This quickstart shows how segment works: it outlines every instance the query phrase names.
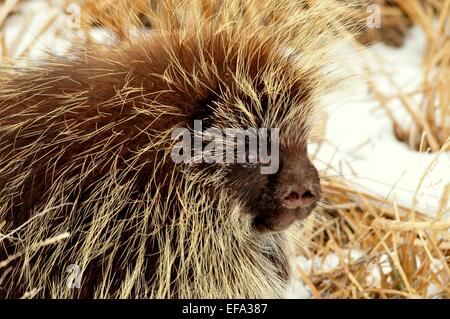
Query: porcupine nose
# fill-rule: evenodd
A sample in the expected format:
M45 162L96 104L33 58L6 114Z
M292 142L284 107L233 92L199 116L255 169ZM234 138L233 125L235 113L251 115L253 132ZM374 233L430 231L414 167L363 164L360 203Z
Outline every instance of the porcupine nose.
M302 208L307 207L314 203L316 199L316 196L312 190L306 189L298 189L292 191L286 196L284 198L282 203L285 207L289 209Z
M278 177L278 198L281 205L289 210L302 209L312 209L315 204L320 200L321 193L320 180L317 170L305 154L304 156L291 156L286 159Z

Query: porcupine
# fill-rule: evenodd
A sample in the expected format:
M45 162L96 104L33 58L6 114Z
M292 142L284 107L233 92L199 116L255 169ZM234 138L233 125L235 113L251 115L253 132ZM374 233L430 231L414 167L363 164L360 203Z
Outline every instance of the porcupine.
M290 7L303 4L275 2L272 9L290 17L273 24L267 22L267 9L254 13L254 19L241 19L242 12L231 5L225 6L207 19L197 19L191 1L177 5L177 28L170 28L170 19L161 19L159 28L108 50L90 49L65 57L53 57L36 65L10 71L2 71L0 87L0 223L4 220L0 245L0 296L18 297L32 290L37 297L80 298L152 297L157 298L248 298L283 297L290 278L289 260L301 244L302 228L319 201L321 192L318 173L308 157L307 147L318 109L320 96L335 84L336 78L322 70L337 57L329 55L338 33L331 26L340 23L333 18L340 6L333 1L321 1L300 10ZM170 155L176 142L171 135L175 128L186 128L192 131L194 120L202 120L205 126L223 131L227 128L279 128L279 168L275 174L261 174L261 163L246 165L234 163L174 163ZM70 264L81 270L79 287L68 287L66 270ZM45 246L46 240L67 232L70 237ZM333 14L329 12L330 5L336 6Z

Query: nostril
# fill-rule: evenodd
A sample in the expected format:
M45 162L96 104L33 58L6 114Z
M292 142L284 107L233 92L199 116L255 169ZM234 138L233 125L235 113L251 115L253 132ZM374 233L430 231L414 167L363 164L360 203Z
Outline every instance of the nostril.
M285 200L288 201L296 201L300 199L300 194L294 191L292 191L289 195L285 197Z
M300 193L296 191L292 191L284 198L283 203L284 206L291 209L302 207L305 207L310 205L314 202L315 198L315 195L310 191L306 191L302 193Z
M301 198L304 200L313 200L315 196L314 195L312 192L308 191L307 191L305 192L304 192Z

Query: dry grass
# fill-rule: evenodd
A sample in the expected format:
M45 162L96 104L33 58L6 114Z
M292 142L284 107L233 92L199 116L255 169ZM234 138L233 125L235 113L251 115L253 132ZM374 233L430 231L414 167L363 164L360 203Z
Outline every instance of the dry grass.
M298 267L298 275L310 288L315 298L450 298L450 224L444 217L449 211L450 184L446 188L441 197L439 208L433 218L414 209L408 209L374 196L358 192L350 181L341 178L324 180L325 204L322 225L312 234L312 244L306 254L308 258L326 262L329 256L336 256L339 262L331 269L316 266L308 273ZM450 61L449 20L450 0L439 1L435 0L375 0L383 6L384 25L382 29L369 31L360 40L364 43L379 39L397 46L401 44L406 30L411 23L421 26L427 36L427 49L423 60L424 80L421 91L414 93L423 95L421 105L414 105L410 95L398 89L398 95L394 97L385 96L371 83L371 90L391 116L397 137L414 149L441 152L449 150L449 115ZM114 31L119 39L127 34L132 26L151 25L151 20L144 12L155 7L157 1L133 1L133 8L126 4L130 1L118 0L83 1L81 21L81 26L86 32L94 25L102 25ZM36 42L29 43L23 51L15 52L14 48L6 47L5 33L0 33L0 49L3 64L13 58L25 58ZM406 126L390 112L387 103L392 98L399 98L412 120L410 126ZM5 0L0 8L0 32L8 18L20 10L21 1ZM70 234L62 234L29 248L38 249L47 245L56 245ZM0 260L0 284L10 262L9 260ZM38 287L24 294L23 298L31 298L39 291ZM361 252L358 259L351 258L351 250ZM3 221L0 221L0 242L8 234L2 234ZM40 38L46 29L36 32L36 39ZM438 26L432 27L433 17L437 17ZM54 22L49 18L48 27Z
M316 266L307 274L297 266L298 276L307 283L315 298L450 298L449 284L450 280L450 221L444 218L444 214L449 212L448 203L450 192L449 184L441 198L439 209L435 214L435 218L412 209L400 207L394 202L390 202L372 195L361 193L348 181L341 179L331 179L323 182L326 204L321 225L313 234L313 242L307 255L310 260L315 260ZM335 258L330 267L330 257Z
M398 93L394 96L385 96L369 79L369 86L382 107L386 110L392 120L395 133L398 139L404 142L412 149L420 151L427 151L438 152L450 137L450 30L450 1L446 0L441 2L417 0L395 0L398 6L415 25L419 26L426 36L426 46L422 64L423 72L423 77L420 89L415 92L405 92L395 84L390 74L385 75ZM397 118L388 104L394 100L399 100L409 117L407 121L402 118ZM420 103L416 101L416 96L420 96Z

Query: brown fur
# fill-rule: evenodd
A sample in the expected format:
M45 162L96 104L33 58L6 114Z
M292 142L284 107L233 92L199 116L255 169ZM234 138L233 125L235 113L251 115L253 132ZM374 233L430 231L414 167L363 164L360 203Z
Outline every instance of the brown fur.
M17 297L35 287L41 297L281 297L290 277L289 260L294 250L291 236L305 223L283 222L279 201L292 185L302 185L310 179L319 195L317 170L310 164L306 154L311 124L316 108L316 97L327 84L319 74L320 58L299 65L292 54L286 54L283 34L269 38L269 32L247 34L244 25L218 31L215 23L201 25L191 37L178 32L157 32L108 51L89 51L67 59L53 58L41 67L29 68L2 75L0 100L0 219L7 222L3 234L15 234L0 241L0 261L24 251L23 255L6 266L15 268L0 281L0 296ZM280 127L282 167L274 176L261 176L258 169L232 166L174 164L168 157L174 142L170 140L170 132L177 127L191 128L194 119L208 121L215 127ZM79 264L84 272L81 289L64 289L65 267L72 263ZM70 238L60 243L35 250L33 244L65 231L70 232ZM284 223L289 229L265 234L255 231L252 223L259 218L270 229L272 223ZM326 38L328 22L325 18L320 25ZM308 214L312 206L295 217ZM303 45L302 54L310 49ZM244 103L246 111L239 108Z

